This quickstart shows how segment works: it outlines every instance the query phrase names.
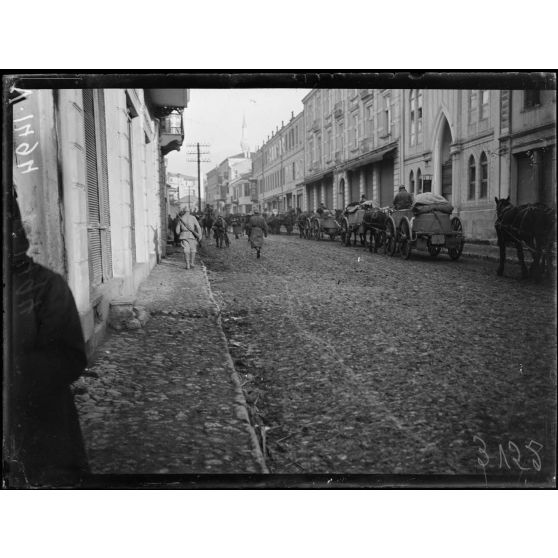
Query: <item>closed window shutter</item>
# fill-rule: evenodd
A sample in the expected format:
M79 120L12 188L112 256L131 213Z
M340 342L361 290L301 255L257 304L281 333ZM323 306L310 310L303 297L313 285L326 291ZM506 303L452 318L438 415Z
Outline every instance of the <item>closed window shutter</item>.
M102 245L100 233L100 214L99 185L97 165L97 146L95 124L94 101L93 90L85 89L83 93L84 122L85 138L86 166L87 198L87 220L89 263L90 281L91 287L99 285L102 281L103 276L102 269Z
M110 222L106 136L105 109L103 90L97 90L85 89L83 93L86 162L87 201L87 221L90 281L92 289L112 277L112 261L110 231Z
M108 281L112 276L112 261L110 220L109 197L106 134L105 108L104 93L102 90L98 90L98 105L99 109L98 113L99 133L99 167L100 215L101 234L103 274L103 279Z

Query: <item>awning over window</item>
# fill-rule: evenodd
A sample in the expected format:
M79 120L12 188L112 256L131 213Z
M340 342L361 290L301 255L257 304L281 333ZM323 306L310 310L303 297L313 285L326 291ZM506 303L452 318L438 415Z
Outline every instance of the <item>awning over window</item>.
M397 146L397 142L393 142L381 148L380 148L340 165L339 170L350 170L382 160L387 155L394 151Z
M333 175L333 168L332 170L331 168L326 170L309 175L304 178L303 184L309 184L320 180L324 178L329 175Z

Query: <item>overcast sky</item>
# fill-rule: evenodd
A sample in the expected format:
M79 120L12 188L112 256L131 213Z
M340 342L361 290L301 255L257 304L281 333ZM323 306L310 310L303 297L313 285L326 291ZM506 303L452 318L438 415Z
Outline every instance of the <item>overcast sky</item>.
M196 156L187 155L187 151L196 151L187 145L198 142L211 144L208 148L210 162L201 164L202 176L217 165L227 157L241 152L241 140L243 115L246 119L246 138L253 152L256 146L260 146L277 126L281 127L281 121L288 122L293 111L296 116L303 108L302 99L310 90L304 89L191 89L189 106L184 110L184 121L185 133L184 144L180 151L173 151L168 156L168 171L182 173L197 177L197 164L185 160Z

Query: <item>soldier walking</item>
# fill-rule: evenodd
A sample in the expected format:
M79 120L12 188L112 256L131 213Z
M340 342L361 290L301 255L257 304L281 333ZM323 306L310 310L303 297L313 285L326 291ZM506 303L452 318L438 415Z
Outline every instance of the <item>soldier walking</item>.
M197 220L190 212L188 208L185 208L179 213L176 231L179 236L182 248L183 248L186 267L188 269L195 266L195 259L197 248L197 243L201 240L202 232L201 228Z
M260 214L258 209L254 209L253 215L250 219L249 223L250 229L250 237L251 247L256 249L257 258L260 258L260 252L263 245L263 240L264 236L267 237L268 231L268 226L266 221Z

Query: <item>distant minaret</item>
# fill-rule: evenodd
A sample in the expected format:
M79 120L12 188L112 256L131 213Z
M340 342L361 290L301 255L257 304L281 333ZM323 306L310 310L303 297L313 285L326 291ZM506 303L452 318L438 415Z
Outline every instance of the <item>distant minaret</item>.
M246 122L245 115L243 115L242 134L240 145L241 145L241 149L244 155L244 157L249 158L250 156L250 148L246 138L246 129L247 127Z

